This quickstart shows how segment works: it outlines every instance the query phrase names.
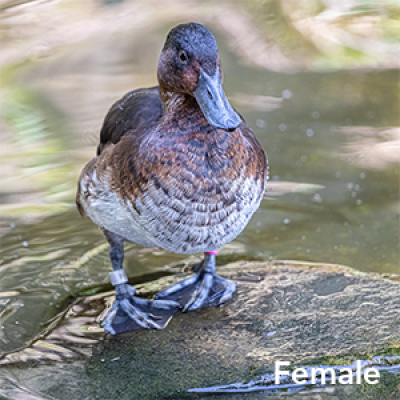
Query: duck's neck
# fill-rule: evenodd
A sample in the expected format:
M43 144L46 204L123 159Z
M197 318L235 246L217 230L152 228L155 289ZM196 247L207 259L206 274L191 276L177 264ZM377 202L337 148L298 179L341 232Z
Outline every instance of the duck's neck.
M170 115L179 112L184 108L188 110L196 110L201 111L194 97L187 94L178 93L172 92L165 90L160 90L160 96L163 104L164 112Z

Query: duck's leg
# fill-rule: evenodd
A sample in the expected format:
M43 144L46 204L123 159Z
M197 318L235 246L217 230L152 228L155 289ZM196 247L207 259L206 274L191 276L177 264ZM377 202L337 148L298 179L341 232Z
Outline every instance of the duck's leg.
M111 281L116 291L116 298L111 308L106 315L103 321L104 330L109 333L114 334L140 328L152 328L159 329L163 328L171 317L177 312L180 307L179 303L169 300L157 300L153 301L140 298L135 296L135 288L127 284L128 280L123 268L124 250L123 238L108 231L104 231L105 236L110 245L110 257L113 269L110 275Z
M236 284L228 280L216 275L215 266L216 268L216 256L217 252L205 252L203 261L195 266L196 271L196 275L180 282L166 290L157 294L155 298L161 300L173 300L179 302L185 311L191 311L202 307L219 305L231 298L236 289Z

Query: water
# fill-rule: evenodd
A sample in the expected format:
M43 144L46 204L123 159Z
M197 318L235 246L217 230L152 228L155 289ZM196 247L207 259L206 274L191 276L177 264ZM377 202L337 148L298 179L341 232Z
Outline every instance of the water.
M398 71L389 69L359 69L300 72L290 75L245 65L231 51L224 36L217 34L224 71L226 93L257 135L269 158L271 183L259 210L243 233L222 251L219 261L222 265L232 260L251 259L269 260L278 259L344 264L361 271L399 274L400 247L399 216L399 120ZM1 234L0 267L0 356L22 348L46 329L53 318L68 307L76 296L109 290L108 273L111 268L101 232L88 220L80 217L74 206L75 187L81 167L94 156L102 120L110 105L128 90L155 84L157 59L166 33L172 24L161 23L150 29L144 38L125 29L74 44L50 57L20 65L7 72L6 96L2 101L2 117L9 127L1 133L3 148L1 156L5 171L0 180L0 230ZM181 256L129 244L126 251L125 269L129 277L138 283L186 269L199 258Z

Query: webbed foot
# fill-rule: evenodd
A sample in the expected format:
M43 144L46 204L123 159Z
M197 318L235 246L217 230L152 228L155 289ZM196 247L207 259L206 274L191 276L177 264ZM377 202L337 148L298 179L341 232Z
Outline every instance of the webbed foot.
M236 283L230 281L215 274L215 254L206 253L203 261L195 266L194 270L199 272L187 279L182 281L171 287L157 294L155 298L158 300L170 300L178 302L183 307L183 311L191 311L200 308L210 306L216 306L224 303L231 298L236 289Z
M137 329L163 329L169 321L181 307L179 303L171 300L148 300L134 296L136 291L132 286L125 284L121 284L116 287L116 299L111 308L106 315L103 321L103 326L105 331L113 335L124 332Z

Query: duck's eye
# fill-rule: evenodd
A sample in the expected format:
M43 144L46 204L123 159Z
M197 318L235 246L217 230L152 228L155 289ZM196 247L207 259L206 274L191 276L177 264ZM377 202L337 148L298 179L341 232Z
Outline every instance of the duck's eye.
M186 52L184 50L180 50L179 53L179 58L181 62L181 63L186 64L188 60L188 56Z

